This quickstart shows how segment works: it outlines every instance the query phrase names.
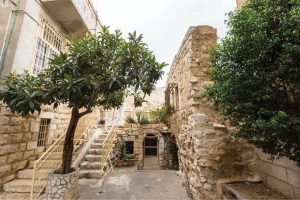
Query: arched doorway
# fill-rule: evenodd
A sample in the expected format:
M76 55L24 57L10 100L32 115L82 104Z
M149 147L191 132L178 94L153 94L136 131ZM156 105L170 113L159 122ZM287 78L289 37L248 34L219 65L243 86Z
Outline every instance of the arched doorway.
M149 134L145 136L144 142L143 147L144 145L144 160L143 164L144 168L157 168L159 167L158 150L158 140L157 136L156 136L152 134Z

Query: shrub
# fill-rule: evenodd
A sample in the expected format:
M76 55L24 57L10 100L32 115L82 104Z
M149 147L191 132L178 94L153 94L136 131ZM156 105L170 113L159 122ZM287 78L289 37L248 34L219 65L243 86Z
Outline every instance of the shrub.
M166 107L157 107L159 108L152 109L150 112L150 114L152 119L155 123L159 123L161 122L167 124L168 124L169 117L169 113Z

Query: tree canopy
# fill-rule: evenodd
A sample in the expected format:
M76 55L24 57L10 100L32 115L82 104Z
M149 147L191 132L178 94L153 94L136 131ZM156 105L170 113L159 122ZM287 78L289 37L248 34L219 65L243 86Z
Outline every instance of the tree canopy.
M236 135L247 139L248 141L275 157L285 156L300 163L300 66L300 0L250 0L239 10L229 13L229 19L227 23L229 31L226 37L221 42L213 53L211 70L214 83L206 92L206 96L214 100L215 104L222 112L238 129Z
M99 36L87 35L80 40L74 40L69 43L67 52L61 52L53 57L50 61L49 67L36 76L28 73L18 74L13 73L6 77L0 92L0 98L13 112L20 113L23 117L30 113L41 112L43 105L53 105L55 109L59 104L67 104L72 110L70 122L66 135L63 154L62 173L69 173L72 160L74 133L79 119L86 114L92 112L92 108L96 106L101 106L107 109L121 106L124 100L127 95L134 95L135 105L140 106L145 96L155 89L156 82L160 79L163 74L163 67L167 64L158 62L153 53L142 40L142 35L137 35L136 32L130 33L128 39L123 39L121 31L110 32L108 27L104 27ZM80 108L85 111L79 112Z
M60 104L66 103L70 107L74 107L90 109L94 106L102 106L106 108L119 107L123 102L125 95L134 95L137 106L142 102L143 95L148 94L155 88L155 84L161 77L163 73L163 67L167 64L157 62L153 53L142 40L142 36L135 33L129 34L128 40L125 40L119 30L112 33L109 31L108 27L104 27L102 32L98 37L89 35L78 41L74 40L68 46L69 52L61 52L55 56L50 62L49 68L43 71L37 76L32 75L28 73L20 74L13 73L9 76L5 78L6 82L2 86L1 98L13 112L21 113L23 116L36 111L40 112L43 104L53 104L55 109Z

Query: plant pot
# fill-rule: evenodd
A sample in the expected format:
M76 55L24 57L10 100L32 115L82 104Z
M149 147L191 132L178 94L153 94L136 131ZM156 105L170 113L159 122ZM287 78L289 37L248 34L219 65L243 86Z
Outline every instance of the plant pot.
M135 159L127 159L127 166L134 166L135 164Z
M123 160L116 160L116 167L122 167L124 162Z
M75 168L74 171L68 174L62 174L50 173L48 177L45 195L45 199L48 200L56 200L73 199L77 199L78 197L78 190L79 184L78 182L80 173L79 168Z

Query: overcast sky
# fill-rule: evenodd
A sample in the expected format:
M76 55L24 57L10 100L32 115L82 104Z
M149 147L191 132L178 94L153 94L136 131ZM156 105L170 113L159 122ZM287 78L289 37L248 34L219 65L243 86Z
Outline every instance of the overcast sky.
M144 41L148 44L150 49L154 52L157 58L160 62L164 62L171 64L173 59L179 48L184 36L187 31L189 26L206 25L210 25L218 29L218 36L223 38L227 30L224 21L228 18L224 14L236 8L236 0L94 0L95 5L97 8L100 19L104 25L109 25L114 29L119 28L124 34L135 30L139 33L142 33L144 37ZM164 85L169 68L167 66L165 75L158 85L160 86Z

